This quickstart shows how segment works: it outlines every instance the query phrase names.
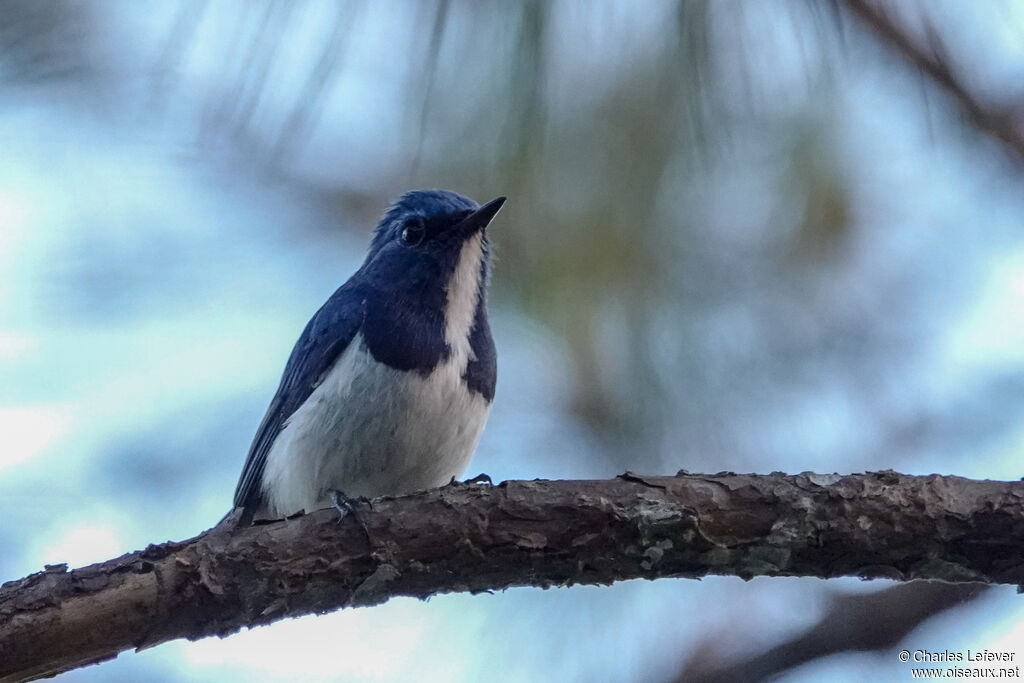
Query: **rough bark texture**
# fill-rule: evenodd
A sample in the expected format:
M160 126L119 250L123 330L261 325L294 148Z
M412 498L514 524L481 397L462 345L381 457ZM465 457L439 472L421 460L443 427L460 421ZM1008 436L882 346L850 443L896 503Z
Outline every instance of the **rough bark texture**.
M602 585L629 578L733 576L850 576L1024 584L1024 483L968 480L956 477L916 477L887 472L849 476L800 474L639 477L628 474L611 481L510 481L494 487L464 484L359 506L368 535L354 519L339 520L332 510L237 530L225 523L187 541L157 545L106 562L71 571L60 565L0 587L0 681L45 676L113 657L124 649L150 646L173 639L222 635L287 617L379 603L398 595L424 598L436 593L503 589L512 586Z

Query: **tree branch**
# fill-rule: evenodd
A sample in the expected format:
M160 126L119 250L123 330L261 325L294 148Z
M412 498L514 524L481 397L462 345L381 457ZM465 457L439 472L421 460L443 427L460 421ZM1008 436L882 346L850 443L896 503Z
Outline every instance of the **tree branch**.
M879 39L893 49L914 68L924 73L949 94L969 119L983 132L999 141L1022 161L1024 161L1024 130L1013 109L985 103L966 86L952 68L940 39L933 29L927 25L928 41L926 46L894 21L884 9L871 0L842 0L842 4L870 30Z
M64 564L0 586L0 681L45 676L113 657L123 649L148 647L176 638L221 635L288 617L381 603L396 595L424 598L436 593L497 590L513 586L604 584L626 579L719 575L752 576L879 577L989 583L1024 584L1024 484L936 476L916 477L887 472L861 475L687 475L642 478L628 474L611 481L511 481L495 487L461 484L399 498L383 498L359 506L366 533L353 519L340 523L332 510L242 529L224 523L190 540L160 545L69 572Z

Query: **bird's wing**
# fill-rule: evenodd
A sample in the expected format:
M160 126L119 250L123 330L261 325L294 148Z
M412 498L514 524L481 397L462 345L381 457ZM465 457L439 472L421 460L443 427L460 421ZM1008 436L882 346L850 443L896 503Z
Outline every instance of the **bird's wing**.
M284 427L289 417L305 402L358 332L363 320L363 296L350 281L337 290L310 320L293 349L285 368L279 387L269 406L250 447L234 496L234 505L250 512L262 503L261 484L268 454L275 440Z

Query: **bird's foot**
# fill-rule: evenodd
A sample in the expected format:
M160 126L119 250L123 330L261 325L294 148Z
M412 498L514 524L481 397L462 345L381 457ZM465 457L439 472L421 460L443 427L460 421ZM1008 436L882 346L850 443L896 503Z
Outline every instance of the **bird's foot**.
M353 499L348 498L343 492L336 490L329 490L329 497L333 506L338 512L342 520L350 514L358 518Z
M481 473L460 483L453 474L450 480L445 486L446 487L455 486L459 484L481 484L485 483L489 485L493 486L493 482L490 476L485 473Z
M364 520L358 513L354 504L356 499L350 498L340 491L336 490L329 490L329 497L333 506L339 513L339 522L351 515L354 520L359 524L365 535L368 543L372 545L369 532Z

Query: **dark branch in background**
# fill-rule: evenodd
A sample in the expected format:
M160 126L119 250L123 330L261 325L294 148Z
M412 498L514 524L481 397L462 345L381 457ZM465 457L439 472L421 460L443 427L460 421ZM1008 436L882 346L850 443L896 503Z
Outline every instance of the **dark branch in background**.
M988 588L980 584L949 584L940 582L918 581L899 585L870 594L836 595L818 623L796 638L765 651L744 659L722 647L720 643L729 641L729 634L717 633L705 639L677 677L677 681L691 683L728 683L734 681L754 683L771 679L781 673L820 658L849 651L883 651L895 647L917 626L939 613L973 600Z
M1024 130L1017 118L1013 109L984 102L966 86L952 66L941 41L932 28L927 24L927 45L923 44L910 33L893 20L887 12L871 0L841 0L842 4L870 30L879 39L893 49L913 67L928 76L952 97L970 120L982 131L998 140L1013 152L1024 163Z
M353 519L340 523L332 510L234 531L228 523L187 541L160 545L70 572L62 565L0 586L0 681L49 675L116 656L121 650L155 645L173 639L223 635L288 617L381 603L395 596L427 597L437 593L498 590L513 586L603 585L630 578L699 577L711 574L740 576L851 576L941 580L958 583L1024 583L1024 482L975 481L956 477L915 477L887 472L861 475L690 475L644 478L628 475L609 481L513 481L498 486L456 485L396 499L378 499L359 508L367 532Z

